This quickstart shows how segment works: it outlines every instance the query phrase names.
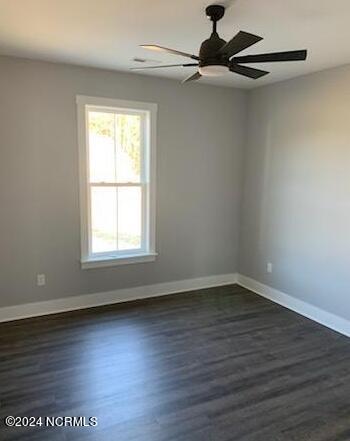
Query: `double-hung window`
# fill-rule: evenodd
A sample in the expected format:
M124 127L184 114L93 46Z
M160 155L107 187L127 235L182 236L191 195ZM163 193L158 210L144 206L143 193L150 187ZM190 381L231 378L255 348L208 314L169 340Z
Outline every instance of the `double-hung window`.
M103 266L155 260L155 146L157 105L153 104L82 96L77 96L78 114L80 181L81 237L81 260L83 269Z

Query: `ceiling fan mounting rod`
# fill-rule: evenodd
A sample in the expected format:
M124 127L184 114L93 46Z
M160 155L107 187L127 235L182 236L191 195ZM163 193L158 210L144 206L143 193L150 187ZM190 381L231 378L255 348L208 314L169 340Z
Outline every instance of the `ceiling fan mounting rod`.
M206 15L213 23L213 33L217 33L217 22L224 16L225 12L225 7L221 5L215 4L211 5L209 5L206 9Z

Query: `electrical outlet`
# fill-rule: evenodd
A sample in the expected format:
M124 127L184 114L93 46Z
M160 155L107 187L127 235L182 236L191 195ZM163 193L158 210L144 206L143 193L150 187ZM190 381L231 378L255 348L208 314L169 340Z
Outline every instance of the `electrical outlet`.
M268 262L267 265L267 271L268 273L272 273L273 269L273 267L272 263Z
M37 277L37 286L44 286L46 283L46 279L45 274L38 274Z

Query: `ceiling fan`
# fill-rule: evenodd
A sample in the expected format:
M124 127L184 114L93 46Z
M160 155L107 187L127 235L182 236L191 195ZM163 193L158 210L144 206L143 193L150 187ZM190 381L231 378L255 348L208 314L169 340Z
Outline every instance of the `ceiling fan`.
M211 36L201 44L199 56L172 49L157 45L141 45L143 48L156 51L164 52L189 58L196 61L192 63L153 66L130 68L133 70L165 68L181 66L184 67L198 67L198 71L184 79L182 83L197 80L203 76L219 76L229 71L253 79L257 79L268 74L270 72L242 65L249 63L277 62L296 61L304 61L307 56L307 50L302 50L260 54L255 55L237 56L237 54L262 40L264 38L242 31L238 32L231 40L227 42L219 37L217 30L217 23L224 15L226 7L216 4L206 7L206 14L213 24L213 28Z

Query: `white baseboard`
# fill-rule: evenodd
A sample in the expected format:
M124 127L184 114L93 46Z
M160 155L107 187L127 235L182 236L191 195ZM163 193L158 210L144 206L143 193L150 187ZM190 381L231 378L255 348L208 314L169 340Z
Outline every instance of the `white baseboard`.
M151 285L135 287L99 293L75 296L46 301L18 305L0 308L0 322L4 322L26 318L75 310L135 300L172 294L200 289L226 285L236 283L237 275L233 273L231 274L219 275L162 283Z
M346 336L350 337L350 321L321 309L308 303L302 301L250 278L239 273L237 276L237 283L241 286L250 290L266 298L306 317L321 324Z
M0 322L4 322L26 318L82 309L99 306L173 294L195 290L237 283L242 286L268 299L304 316L340 333L350 337L350 321L328 312L268 286L246 276L239 274L233 274L218 275L156 284L129 288L99 293L75 296L46 301L18 305L0 308Z

